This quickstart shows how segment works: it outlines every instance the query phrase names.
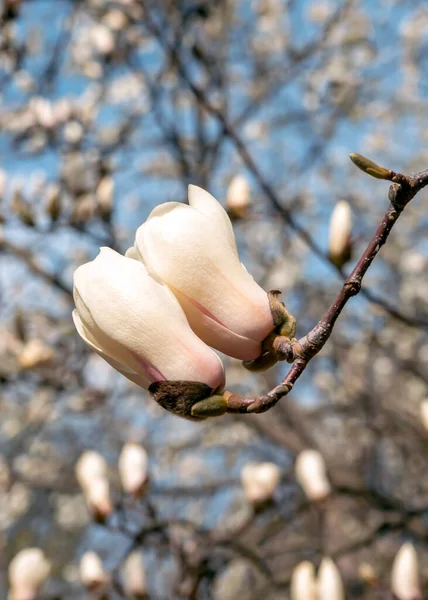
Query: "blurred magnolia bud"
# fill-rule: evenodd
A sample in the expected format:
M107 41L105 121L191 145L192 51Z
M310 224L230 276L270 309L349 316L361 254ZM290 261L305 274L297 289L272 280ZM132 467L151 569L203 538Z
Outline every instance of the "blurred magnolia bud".
M303 561L295 567L292 574L291 583L291 600L317 600L316 591L316 583L315 572L313 564L308 561Z
M422 600L422 594L419 576L419 571L418 558L414 546L410 543L405 543L400 548L394 560L391 575L391 588L397 599L398 600Z
M327 497L331 491L331 487L327 477L325 464L322 455L316 450L308 449L302 451L297 457L295 467L295 472L296 478L303 489L308 499L314 501L318 501Z
M362 155L355 153L351 153L349 156L353 163L360 169L367 174L371 176L379 179L383 179L390 180L392 175L391 171L375 163Z
M425 429L428 431L428 399L423 401L422 401L420 405L420 415L422 423Z
M254 505L259 505L272 499L280 481L281 475L280 469L273 463L266 462L264 463L249 463L241 470L241 479L245 494L249 502Z
M358 574L360 578L364 582L369 585L375 585L377 582L377 578L376 573L372 565L368 563L364 562L359 565L358 570Z
M84 223L90 220L94 215L96 207L96 203L94 195L89 193L82 196L75 201L71 217L71 222L74 224Z
M343 200L338 202L334 209L330 220L329 239L329 255L334 264L341 267L351 258L352 247L351 240L352 218L352 214L350 206L348 202Z
M148 478L148 458L147 453L143 447L135 443L126 443L123 448L119 458L118 467L122 486L125 492L132 494L138 495L142 493L147 482Z
M124 590L127 597L132 598L132 600L143 600L147 595L147 591L146 576L141 552L134 551L127 558L123 566L123 574Z
M247 216L249 207L251 202L249 185L247 179L241 175L236 175L231 181L228 188L226 198L226 209L229 215L233 219L239 219Z
M109 584L109 578L104 568L100 558L94 551L87 551L82 557L80 561L79 570L80 579L83 586L92 591L96 590Z
M91 35L93 45L99 54L106 55L111 54L114 49L115 45L115 39L113 34L111 30L107 26L100 24L92 26Z
M63 134L66 141L70 144L77 144L81 142L83 138L84 134L84 129L82 125L79 121L75 120L69 120L64 126Z
M110 495L110 488L109 481L105 478L96 478L91 483L84 491L85 498L89 508L95 519L102 522L113 512L113 508Z
M110 176L104 176L101 180L97 188L96 193L96 198L98 206L103 217L108 217L111 213L113 204L114 184L114 179Z
M94 479L107 477L107 464L104 458L98 453L94 451L85 451L80 457L76 465L75 472L79 484L84 490L89 487Z
M40 589L48 577L51 569L51 564L46 558L42 550L38 548L26 548L17 554L10 563L8 571L9 577L10 589L9 600L35 600Z
M47 186L44 202L46 210L50 217L53 222L57 220L60 214L61 208L61 189L59 185L55 183L53 183Z
M345 600L345 592L340 573L334 562L329 558L324 558L322 561L319 569L317 585L318 595L318 600Z
M29 203L24 199L21 186L16 184L12 193L11 206L13 211L20 219L24 224L32 228L35 224L34 216Z
M3 197L5 192L7 180L7 172L2 169L0 169L0 201Z
M48 365L54 358L54 353L53 349L45 344L40 340L36 339L32 339L25 343L18 356L18 361L22 369L33 369L39 367Z

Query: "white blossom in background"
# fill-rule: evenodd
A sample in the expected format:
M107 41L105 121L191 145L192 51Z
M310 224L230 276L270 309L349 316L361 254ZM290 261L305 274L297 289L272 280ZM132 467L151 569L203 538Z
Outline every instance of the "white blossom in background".
M134 443L126 443L123 448L120 455L118 465L119 473L122 486L125 492L136 495L140 494L143 490L148 480L148 456L146 450L138 444Z
M233 218L242 218L247 216L250 205L251 204L250 189L248 181L243 175L236 175L231 181L228 187L226 197L226 209L229 215Z
M272 463L265 462L263 463L249 463L241 470L241 480L247 500L250 504L257 505L261 504L272 499L280 482L281 474L279 467Z
M94 451L86 451L80 456L75 469L76 477L80 486L84 489L88 488L95 479L107 477L108 469L107 463L101 454Z
M218 356L193 333L178 302L166 285L150 276L142 263L122 256L109 248L102 248L95 260L80 266L74 273L74 298L76 307L73 317L78 332L87 344L117 370L136 384L147 389L153 382L177 380L200 382L215 390L224 387L224 375L222 363Z
M317 600L316 580L314 565L308 561L303 561L297 565L293 571L291 579L291 589L290 587L291 600Z
M256 282L240 262L231 222L226 212L213 196L197 186L189 185L189 205L176 202L169 202L156 207L147 220L137 231L134 247L128 250L127 256L140 259L151 273L159 277L168 285L179 301L195 333L206 343L224 353L242 360L253 360L261 354L261 343L274 328L268 295Z
M329 254L334 263L342 266L350 257L350 244L352 225L352 213L350 205L347 201L343 200L337 203L334 209L330 220L329 239Z
M127 596L133 600L141 600L146 597L147 591L147 587L146 574L144 566L142 553L138 551L133 551L127 558L124 563L122 568L124 589Z
M324 558L321 563L318 574L317 586L318 594L318 600L345 600L345 592L341 576L339 570L331 558Z
M9 581L9 600L36 600L39 591L49 576L51 569L51 564L46 558L42 550L38 548L26 548L18 553L12 560L9 565L8 571Z
M331 492L331 487L327 477L326 469L323 457L317 450L307 449L301 452L297 457L295 465L295 471L296 479L303 489L308 499L312 501L320 501L327 497Z
M111 499L107 465L105 459L99 454L93 451L85 451L82 455L76 465L76 477L82 490L89 509L97 519L104 520L113 511L113 507Z
M422 600L422 593L420 581L418 558L414 546L410 543L405 543L400 548L394 560L391 573L391 588L397 599L398 600Z
M109 584L109 577L104 568L100 557L94 551L88 551L81 558L79 566L79 572L80 580L83 586L90 590L96 590Z

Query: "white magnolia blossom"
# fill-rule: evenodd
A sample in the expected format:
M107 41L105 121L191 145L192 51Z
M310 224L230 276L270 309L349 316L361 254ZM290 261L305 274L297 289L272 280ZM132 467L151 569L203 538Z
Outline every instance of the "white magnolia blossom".
M420 584L418 558L414 546L410 543L405 543L400 548L394 560L391 575L391 588L398 600L417 600L422 598L421 586Z
M126 443L123 448L120 455L118 464L119 474L124 491L131 494L138 494L143 490L148 478L148 458L146 450L138 444L134 443Z
M79 570L80 580L83 586L84 586L90 590L93 590L104 586L108 584L109 578L104 568L100 557L94 551L87 551L82 557L80 561Z
M345 600L345 591L340 573L334 562L329 558L324 558L322 561L319 569L317 585L318 593L318 600Z
M9 600L35 600L41 587L49 576L51 568L51 564L46 558L42 550L38 548L26 548L17 554L12 560L9 565L8 571L10 588L9 595Z
M340 260L344 255L349 247L352 225L352 213L351 208L348 202L343 200L336 204L331 217L329 235L329 250L330 256L334 259Z
M226 201L226 207L229 214L233 217L239 218L246 216L251 202L250 195L250 189L248 181L243 175L236 175L231 181L227 190Z
M74 298L76 306L73 316L77 330L86 343L124 376L143 388L148 388L154 381L179 380L201 382L216 390L224 385L223 366L218 356L193 333L178 302L166 285L150 276L142 263L122 256L109 248L101 248L99 255L94 260L79 267L74 274Z
M298 454L296 461L295 468L296 479L302 487L306 495L309 500L318 501L327 497L331 491L331 487L327 478L326 469L323 457L317 450L307 449Z
M266 462L264 463L249 463L241 470L241 480L247 500L252 504L257 505L272 499L281 479L281 470L273 463Z
M303 561L297 565L293 571L291 581L291 600L317 600L316 581L314 565L308 561Z
M179 301L195 333L207 344L231 356L244 360L253 360L261 354L261 343L274 328L268 296L241 264L231 223L226 212L211 194L192 184L189 188L189 205L176 202L168 202L155 208L147 220L137 231L134 247L128 250L127 256L141 260L150 272L157 275L168 285Z
M103 520L112 513L113 509L112 500L111 502L110 485L107 478L95 478L86 490L84 490L84 495L89 508L96 518Z
M142 554L138 551L133 551L127 558L123 565L123 574L124 590L127 597L134 598L143 598L147 592L147 583Z

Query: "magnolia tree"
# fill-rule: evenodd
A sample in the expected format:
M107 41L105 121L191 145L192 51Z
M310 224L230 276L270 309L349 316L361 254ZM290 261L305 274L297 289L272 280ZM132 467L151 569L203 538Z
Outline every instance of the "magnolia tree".
M422 600L428 594L427 545L428 325L425 230L427 41L428 19L424 0L368 2L354 0L300 1L4 0L0 31L1 138L0 205L1 358L0 485L0 588L10 600L96 598L325 600L364 599Z

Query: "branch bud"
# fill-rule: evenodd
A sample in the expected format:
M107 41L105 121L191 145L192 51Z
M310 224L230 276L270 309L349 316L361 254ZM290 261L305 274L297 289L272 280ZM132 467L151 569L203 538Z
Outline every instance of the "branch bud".
M302 487L308 499L312 501L320 501L326 498L331 492L331 487L327 478L326 469L323 457L317 450L307 449L301 452L296 459L295 470L296 479Z
M318 590L318 600L345 600L345 592L341 576L339 570L331 558L324 558L321 563L318 575L318 582L317 586Z
M352 218L352 214L350 206L348 202L344 200L337 203L334 209L330 220L329 241L329 254L332 261L336 266L341 267L351 258L352 248L351 240Z
M80 560L79 571L81 583L86 588L91 591L97 591L107 586L109 582L109 578L103 566L101 559L95 552L89 551L84 554Z
M314 565L308 561L303 561L294 568L291 579L291 600L317 600L316 591L316 583Z
M400 548L394 560L391 575L391 588L393 592L398 600L422 600L422 594L419 576L419 571L418 558L414 546L410 543L405 543Z
M145 489L148 479L148 458L146 450L138 444L134 443L128 443L124 445L119 458L118 466L121 483L124 491L136 496L141 496Z
M375 178L380 179L387 180L391 180L393 176L393 172L390 170L378 165L369 159L359 154L355 153L351 153L349 156L353 163L361 170L367 174Z

